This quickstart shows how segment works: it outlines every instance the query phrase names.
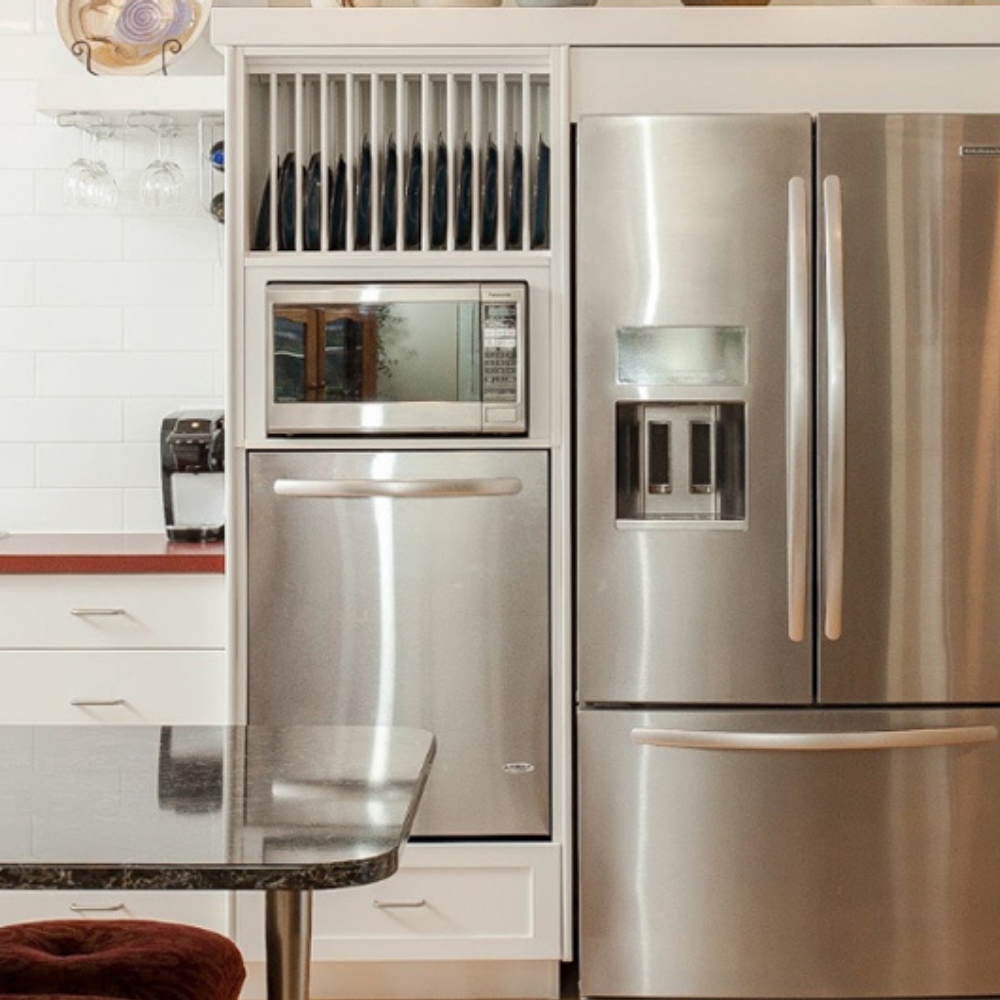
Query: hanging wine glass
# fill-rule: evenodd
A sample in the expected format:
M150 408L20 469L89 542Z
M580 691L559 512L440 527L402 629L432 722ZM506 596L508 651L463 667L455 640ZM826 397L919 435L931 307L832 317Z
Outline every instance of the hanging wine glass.
M161 116L155 124L142 123L157 135L157 156L144 170L139 180L138 192L141 203L149 208L174 208L182 206L186 200L186 181L182 168L173 159L172 142L179 130L173 120L168 116Z
M117 206L119 192L118 185L102 154L101 147L102 142L113 137L113 128L105 123L95 127L93 131L94 150L86 202L89 206L105 209L112 209Z
M75 207L94 207L108 209L116 207L118 195L118 186L106 163L100 155L100 141L113 136L113 128L102 116L85 113L73 113L58 117L58 123L62 126L70 126L78 128L81 138L80 155L67 167L63 179L63 199L66 204Z

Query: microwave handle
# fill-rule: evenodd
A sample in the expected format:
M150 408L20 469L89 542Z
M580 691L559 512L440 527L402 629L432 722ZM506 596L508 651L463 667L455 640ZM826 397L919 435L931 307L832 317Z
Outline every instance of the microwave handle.
M458 479L368 480L339 479L333 480L304 480L282 479L275 481L273 488L275 495L296 498L330 498L337 499L366 498L434 498L512 496L521 492L523 484L519 478Z

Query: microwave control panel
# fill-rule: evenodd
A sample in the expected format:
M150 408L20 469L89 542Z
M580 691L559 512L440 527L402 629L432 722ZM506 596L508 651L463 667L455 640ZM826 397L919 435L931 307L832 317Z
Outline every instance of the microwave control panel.
M521 285L495 285L483 284L481 292L482 378L483 427L486 432L510 433L524 430L526 426L524 400L526 305L525 287Z
M516 402L518 395L518 328L517 307L516 303L484 303L482 307L483 356L483 402Z

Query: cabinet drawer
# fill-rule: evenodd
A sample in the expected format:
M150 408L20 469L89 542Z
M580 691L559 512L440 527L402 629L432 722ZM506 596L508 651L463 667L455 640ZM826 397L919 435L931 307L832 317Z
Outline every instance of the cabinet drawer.
M38 891L16 890L0 892L0 923L7 924L28 921L52 919L139 919L162 920L185 923L225 933L227 924L228 894L224 892L190 891L125 891L121 892L99 891L50 890Z
M85 723L224 724L227 720L227 670L224 650L82 650L64 651L32 650L22 651L0 650L0 724L42 724Z
M146 575L30 575L0 576L0 648L224 648L226 637L225 584L221 574L154 574Z
M391 879L365 886L313 894L313 955L315 960L351 960L536 959L560 957L560 902L559 847L551 844L482 846L415 844L407 847L401 868ZM263 953L262 918L238 898L238 941L248 957L259 958Z

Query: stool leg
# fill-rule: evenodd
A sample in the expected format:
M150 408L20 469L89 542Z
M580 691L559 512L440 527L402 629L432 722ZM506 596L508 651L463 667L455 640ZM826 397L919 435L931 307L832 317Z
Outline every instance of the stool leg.
M266 891L266 967L268 1000L308 1000L311 951L312 894L310 890L272 889Z

